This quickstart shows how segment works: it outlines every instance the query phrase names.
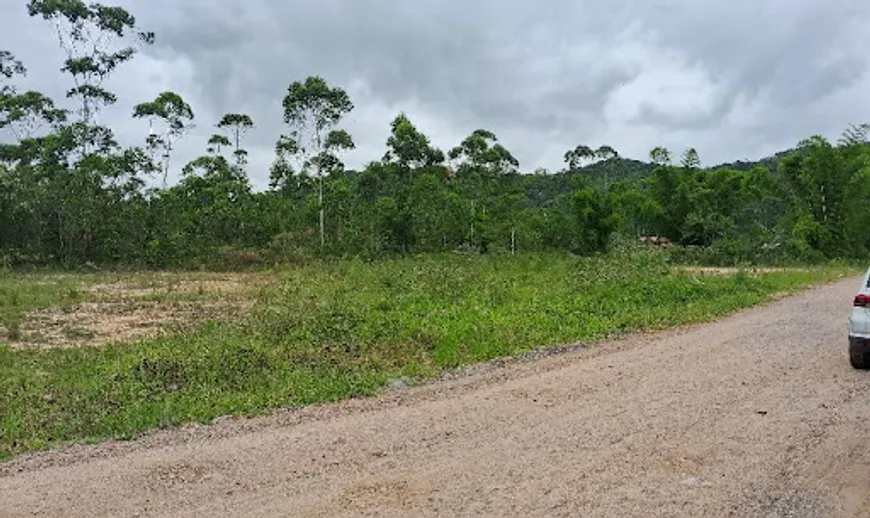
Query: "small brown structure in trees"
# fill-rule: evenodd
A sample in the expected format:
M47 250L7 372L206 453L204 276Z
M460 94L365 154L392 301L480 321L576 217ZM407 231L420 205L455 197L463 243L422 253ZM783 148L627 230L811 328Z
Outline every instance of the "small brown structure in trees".
M672 241L666 237L654 236L641 236L638 240L642 243L654 246L661 248L669 248L674 246Z

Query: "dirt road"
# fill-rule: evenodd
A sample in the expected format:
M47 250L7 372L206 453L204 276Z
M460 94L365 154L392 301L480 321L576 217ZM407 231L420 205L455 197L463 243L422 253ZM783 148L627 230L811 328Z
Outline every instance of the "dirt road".
M795 517L870 516L870 374L851 370L845 353L845 324L858 279L849 279L798 294L708 325L603 343L587 350L493 368L427 386L392 391L380 397L254 419L227 420L212 426L160 432L135 442L86 446L24 458L0 466L0 517L297 517L404 516L631 517L682 516Z

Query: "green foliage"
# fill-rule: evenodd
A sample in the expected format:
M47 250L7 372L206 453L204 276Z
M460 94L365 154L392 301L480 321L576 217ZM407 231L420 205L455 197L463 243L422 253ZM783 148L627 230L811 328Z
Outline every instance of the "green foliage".
M424 168L442 163L445 158L443 152L430 146L429 139L414 126L405 114L401 113L391 122L391 133L387 140L387 152L384 157L384 162L397 165L404 169L410 170Z
M572 207L575 219L576 227L574 234L574 243L572 247L575 253L606 252L612 233L616 230L618 223L618 217L614 213L610 196L600 194L586 187L575 192L572 198Z
M247 151L241 147L241 137L255 127L253 121L247 114L233 113L229 113L224 115L218 123L216 127L229 131L235 146L233 153L238 167L243 167L247 160ZM222 141L219 138L218 145L230 145L230 140L224 136ZM213 136L208 145L214 145L213 141L217 136ZM219 153L219 147L217 152Z
M351 137L346 131L334 129L341 119L355 108L346 92L338 87L330 87L322 77L310 76L303 82L297 81L290 84L282 103L284 111L283 117L290 130L289 135L281 135L276 145L277 158L271 172L272 185L280 191L287 191L294 171L313 172L318 180L318 198L320 241L321 248L325 247L325 218L323 196L323 177L333 171L344 169L337 153L356 147ZM297 161L294 169L290 164L290 159Z
M207 142L208 146L207 150L209 154L221 154L221 146L227 147L231 145L230 139L223 135L217 134L213 134Z
M328 262L277 270L259 295L250 320L233 324L207 323L197 329L157 339L92 348L14 351L0 346L0 457L86 439L131 438L146 430L194 421L207 422L221 415L255 414L279 407L296 406L373 394L392 378L424 379L456 366L527 352L539 346L597 339L615 334L704 320L768 300L774 294L832 278L847 270L840 268L784 271L766 274L698 275L669 268L664 253L636 252L629 247L617 255L573 259L560 254L523 254L513 257L446 254L367 262L355 260ZM15 276L0 283L24 295L39 285L37 279Z
M192 108L181 96L173 92L167 91L161 93L152 101L135 105L133 114L133 118L146 118L149 122L149 134L146 140L148 148L154 153L159 149L162 153L163 184L166 185L170 162L171 154L175 144L191 126L194 115ZM154 131L155 122L164 126L158 131Z
M80 98L82 123L90 124L100 105L114 104L117 99L115 95L102 87L102 83L120 65L132 59L137 50L132 46L116 48L111 47L111 42L133 32L140 43L149 44L154 43L154 33L137 30L135 17L123 8L95 3L87 4L81 0L29 0L28 5L29 16L39 16L56 26L58 39L67 56L62 71L71 74L75 84L67 93L67 98Z
M783 159L780 166L785 193L789 200L789 220L792 230L789 244L798 253L816 252L827 258L862 255L867 252L866 226L870 212L865 201L870 189L870 150L864 140L867 132L853 127L847 130L839 146L834 146L822 137L815 136L801 142L798 148L800 152Z
M0 50L0 75L7 79L11 78L15 75L22 75L26 74L26 69L22 62L15 58L14 54L7 50Z
M42 124L46 123L54 127L66 121L66 111L56 108L53 101L39 92L28 91L18 95L10 91L4 94L0 94L0 129L9 128L20 139L29 139L36 135Z

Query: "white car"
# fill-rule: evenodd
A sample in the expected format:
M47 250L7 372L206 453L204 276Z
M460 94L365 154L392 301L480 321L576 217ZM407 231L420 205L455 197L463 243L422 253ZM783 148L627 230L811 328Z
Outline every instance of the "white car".
M850 364L857 369L870 369L870 269L865 275L861 289L855 297L853 303L853 307L848 327L849 348Z

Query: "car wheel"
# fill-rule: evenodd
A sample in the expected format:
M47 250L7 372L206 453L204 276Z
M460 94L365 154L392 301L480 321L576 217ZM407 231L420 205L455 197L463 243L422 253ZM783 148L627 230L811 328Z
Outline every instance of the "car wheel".
M866 350L853 348L850 347L849 351L850 361L853 368L861 370L866 370L870 369L870 355L868 355Z

